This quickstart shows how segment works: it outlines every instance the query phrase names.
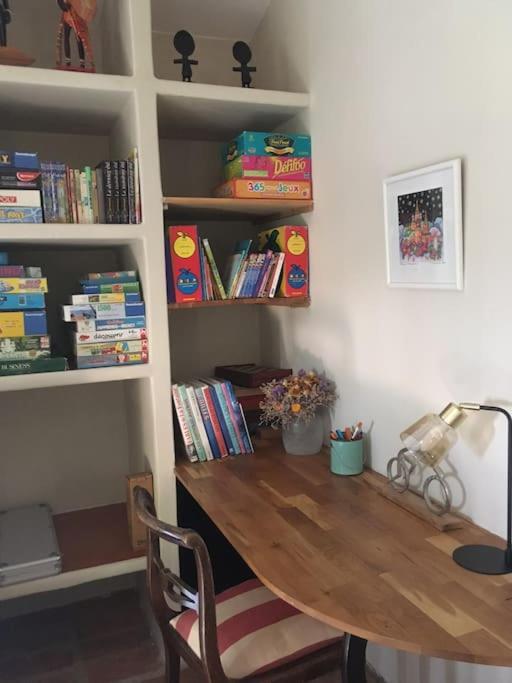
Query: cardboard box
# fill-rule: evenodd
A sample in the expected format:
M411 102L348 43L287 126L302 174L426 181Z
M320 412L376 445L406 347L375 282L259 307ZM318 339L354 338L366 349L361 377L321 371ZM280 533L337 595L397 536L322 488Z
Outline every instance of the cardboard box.
M251 155L311 157L311 136L304 134L290 134L263 132L245 131L225 146L223 153L224 163L229 162L241 155Z
M215 190L215 196L223 198L268 199L291 199L310 200L312 197L312 185L310 181L292 181L270 180L264 179L260 180L238 179L234 179L224 183Z
M47 335L47 320L45 311L22 311L18 312L0 312L0 338L34 336L43 336Z
M147 544L147 535L145 525L141 522L136 513L133 492L138 485L146 490L153 496L153 478L152 474L148 472L144 472L127 476L127 507L129 534L133 550L140 550L145 548Z
M230 180L236 178L260 178L274 180L291 181L289 180L311 181L311 157L288 157L266 156L242 155L225 165L224 172L226 180Z

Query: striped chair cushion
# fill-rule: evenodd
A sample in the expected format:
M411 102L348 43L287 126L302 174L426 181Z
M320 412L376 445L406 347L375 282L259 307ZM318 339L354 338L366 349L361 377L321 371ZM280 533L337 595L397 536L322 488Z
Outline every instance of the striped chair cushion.
M220 656L226 675L230 678L242 678L272 669L302 657L342 638L342 633L302 613L276 596L255 579L243 583L216 596L217 631ZM200 658L198 616L195 611L187 610L169 622L187 642Z

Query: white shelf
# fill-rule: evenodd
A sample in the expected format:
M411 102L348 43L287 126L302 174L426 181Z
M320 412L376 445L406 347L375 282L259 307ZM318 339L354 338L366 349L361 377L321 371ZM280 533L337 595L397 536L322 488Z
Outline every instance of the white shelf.
M0 241L1 245L16 243L38 244L53 243L57 245L121 245L130 243L143 238L145 228L144 224L131 225L121 224L107 224L103 225L93 224L36 224L18 223L14 224L0 223Z
M160 80L156 79L156 88L158 96L159 133L161 137L226 141L243 130L257 129L270 131L308 109L310 101L309 94L215 85L210 85Z
M151 364L119 366L57 372L19 375L11 376L0 376L0 392L14 391L71 386L147 378L151 376Z
M65 133L92 133L107 134L111 132L112 126L132 97L134 90L134 82L132 77L97 74L85 74L55 70L0 66L0 118L3 128L9 130L24 130Z
M0 588L0 601L7 600L40 593L68 588L85 583L122 575L129 574L144 570L146 566L146 558L143 556L112 563L64 573L54 576L12 585Z

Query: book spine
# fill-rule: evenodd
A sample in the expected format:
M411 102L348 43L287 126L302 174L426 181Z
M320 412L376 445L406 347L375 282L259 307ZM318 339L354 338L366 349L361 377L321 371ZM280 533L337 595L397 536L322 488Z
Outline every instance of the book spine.
M211 395L211 387L202 384L201 389L208 411L210 418L216 441L218 445L221 458L227 457L228 453L227 447L224 438L220 424Z
M233 455L235 454L235 450L225 418L217 393L214 385L207 385L212 402L217 416L224 440L228 454Z
M188 426L184 408L178 389L178 387L175 383L172 387L172 393L175 410L178 422L182 436L185 449L187 456L192 463L198 461L198 457L194 445L191 433Z
M126 341L143 340L147 339L147 330L144 328L132 328L134 329L121 330L101 331L86 333L80 333L76 332L74 335L74 341L75 345L104 343Z
M200 262L201 284L202 300L205 301L207 300L206 283L205 260L205 256L204 251L202 244L200 244Z
M92 319L76 320L76 332L82 334L88 334L103 331L123 330L132 329L146 329L146 320L145 316L136 316L129 318L121 318L100 320L96 319Z
M68 184L70 199L71 217L74 224L78 223L77 201L76 198L76 187L75 182L74 169L68 168Z
M258 292L257 297L265 297L267 293L267 285L270 275L272 271L274 262L275 262L274 253L269 251L269 257L267 261L265 266L263 275Z
M53 223L54 221L53 205L51 187L51 166L49 162L45 162L41 162L42 180L42 196L44 215L44 219L46 223Z
M98 220L100 224L105 224L106 222L105 206L104 183L103 170L101 167L97 167L95 170L97 181L98 205Z
M105 217L107 225L115 223L115 211L114 188L113 169L112 162L108 160L101 162L100 167L102 172L103 186L103 193L105 205Z
M71 222L69 211L67 179L67 168L65 164L60 162L52 162L52 172L55 196L55 204L57 220L58 223L67 223Z
M135 201L135 209L136 223L138 224L142 222L142 208L141 204L140 181L140 165L138 152L138 148L133 148L130 158L132 160L134 168Z
M246 452L245 446L240 429L239 420L233 404L230 392L228 385L228 382L223 382L221 385L222 390L229 413L241 454Z
M197 402L201 415L207 436L214 459L219 459L221 456L219 447L216 440L211 420L201 388L194 385L193 388L195 392Z
M238 276L238 280L236 284L236 288L234 294L234 298L241 298L241 293L243 289L244 284L247 277L247 273L249 268L249 260L250 259L246 258L241 268Z
M124 353L99 356L80 356L76 358L76 365L77 369L89 369L101 367L107 367L123 365L133 365L144 364L148 362L149 358L147 353L141 352L143 353Z
M253 289L252 296L258 298L260 290L271 255L272 252L268 250L264 255L263 253L260 263L261 267L259 269L257 278Z
M238 440L227 401L222 387L222 383L216 381L213 386L216 392L217 396L224 418L229 434L233 449L234 454L238 454L241 452L239 439Z
M119 222L123 224L129 224L129 211L128 188L128 174L127 161L125 160L118 161L119 185Z
M210 265L211 271L221 299L224 300L226 299L226 294L224 288L214 257L208 238L204 238L202 241L204 246L204 250Z
M187 420L191 433L198 458L201 462L205 462L207 459L205 450L201 440L197 424L192 409L186 387L183 385L178 385L178 389L184 408Z
M235 419L235 423L238 427L239 433L243 444L244 452L248 454L253 452L244 417L242 408L237 398L231 382L226 381L224 385L226 388L228 394Z
M114 218L113 223L120 223L121 221L120 191L120 182L119 161L112 161L112 186L113 198Z
M189 400L189 404L191 408L201 440L206 457L207 460L213 460L214 458L207 435L205 427L202 418L194 388L191 386L186 386L186 390Z
M127 164L128 182L128 198L129 220L129 224L137 224L136 207L135 184L135 178L134 163L132 160L128 160Z
M98 224L100 223L99 216L99 199L98 195L97 174L96 170L92 169L91 170L92 199L93 223Z
M37 359L22 361L0 361L0 375L4 376L9 375L32 374L48 372L54 372L63 371L68 369L67 358L55 358Z
M285 254L281 252L277 255L276 264L275 270L273 274L273 279L270 287L269 294L269 299L274 297L278 287L281 274L285 257Z
M45 295L41 293L37 293L35 294L0 294L0 310L8 311L12 311L30 309L45 309Z
M254 452L254 448L249 431L246 419L242 405L239 402L239 406L243 423L244 430L248 445L249 451L247 451L251 454L255 453Z

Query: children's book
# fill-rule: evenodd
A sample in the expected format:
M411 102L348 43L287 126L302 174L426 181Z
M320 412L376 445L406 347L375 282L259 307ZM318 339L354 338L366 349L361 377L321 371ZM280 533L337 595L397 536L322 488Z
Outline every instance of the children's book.
M228 298L233 298L237 280L240 271L250 250L252 244L252 240L243 240L236 243L233 254L228 261L224 277L225 289Z

